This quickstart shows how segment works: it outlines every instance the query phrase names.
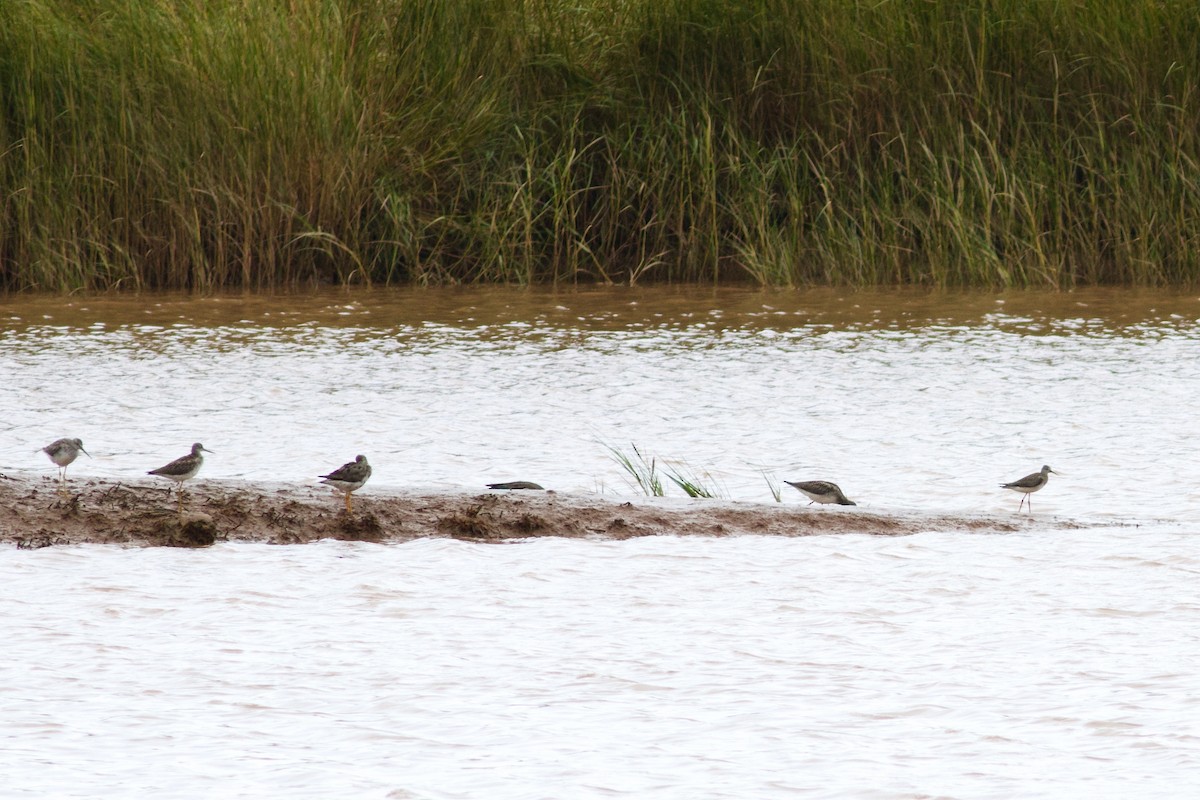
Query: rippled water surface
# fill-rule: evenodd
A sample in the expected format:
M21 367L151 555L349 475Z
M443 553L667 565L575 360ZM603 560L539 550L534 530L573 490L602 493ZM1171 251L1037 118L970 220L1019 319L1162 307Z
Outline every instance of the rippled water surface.
M1065 514L1193 516L1200 511L1200 472L1192 455L1200 429L1200 300L1194 297L1116 292L1009 296L597 290L564 292L466 291L330 292L296 297L26 299L1 307L0 468L54 470L35 448L63 434L81 437L94 457L71 468L79 475L141 475L202 441L211 451L204 477L308 481L362 452L376 467L371 487L474 487L520 478L558 489L631 493L607 445L630 451L632 445L734 499L771 501L769 479L833 479L865 507L997 511L1015 504L995 486L1049 464L1064 475L1036 497L1036 509Z
M771 502L771 481L832 478L867 510L1014 513L1018 498L996 486L1048 463L1062 473L1034 498L1035 513L1079 519L1082 528L996 536L944 529L896 539L849 535L797 539L684 537L612 542L545 539L495 547L432 539L404 544L226 545L190 552L86 546L0 553L0 797L746 798L751 797L1192 797L1200 790L1200 460L1196 396L1200 395L1200 301L1195 296L1132 292L990 295L662 290L334 292L296 297L9 298L0 306L0 473L54 474L38 447L61 435L81 436L93 456L70 467L74 479L137 476L202 442L213 451L200 478L305 482L361 452L376 466L360 504L381 488L475 488L494 480L530 479L564 491L635 495L606 446L637 447L736 500Z
M1200 705L1197 537L1178 532L1108 529L1055 535L974 536L935 532L908 537L668 538L609 542L548 539L503 547L431 539L389 546L329 542L311 546L219 545L206 551L140 550L90 546L4 553L0 603L5 657L0 663L0 795L7 797L745 798L750 797L1190 797L1200 790Z

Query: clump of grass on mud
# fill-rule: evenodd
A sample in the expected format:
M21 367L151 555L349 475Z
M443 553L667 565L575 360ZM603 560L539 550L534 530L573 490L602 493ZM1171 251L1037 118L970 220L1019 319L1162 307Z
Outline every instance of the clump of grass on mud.
M658 497L665 496L661 476L658 471L656 459L652 457L648 459L635 444L631 444L632 455L610 445L605 445L612 457L631 479L634 485L642 491L647 496Z
M630 443L632 454L611 445L605 445L614 461L624 470L633 485L647 496L660 497L666 495L662 477L664 472L660 472L658 459L647 455L635 444ZM678 464L666 464L665 473L667 479L693 498L715 498L719 496L718 492L705 483L687 463ZM711 481L711 477L705 473L704 477Z
M782 503L782 491L780 483L774 473L766 469L762 469L760 472L767 484L770 492L775 502Z
M668 465L667 470L667 477L690 497L695 498L715 498L719 496L716 491L705 484L701 478L685 463L680 465ZM711 481L712 477L706 474L705 477Z
M867 2L863 0L596 0L513 3L502 0L247 2L38 0L0 3L0 289L214 288L339 283L742 281L784 285L1073 286L1088 284L1187 285L1200 279L1200 59L1194 2Z

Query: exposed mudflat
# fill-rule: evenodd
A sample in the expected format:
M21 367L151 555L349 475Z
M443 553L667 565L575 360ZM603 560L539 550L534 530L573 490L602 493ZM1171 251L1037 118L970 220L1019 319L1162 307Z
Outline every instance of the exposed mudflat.
M64 494L53 478L3 473L0 477L0 540L25 548L86 543L197 547L220 541L242 541L292 544L327 539L400 542L429 537L495 542L545 536L614 539L667 535L731 536L740 535L801 536L823 534L907 535L931 530L991 533L1083 527L1082 523L1057 517L882 513L850 508L703 500L641 498L633 501L591 494L544 491L497 491L439 492L370 490L355 497L353 513L346 514L341 495L321 488L283 485L269 486L222 480L197 481L187 490L181 515L174 495L160 483L73 480Z

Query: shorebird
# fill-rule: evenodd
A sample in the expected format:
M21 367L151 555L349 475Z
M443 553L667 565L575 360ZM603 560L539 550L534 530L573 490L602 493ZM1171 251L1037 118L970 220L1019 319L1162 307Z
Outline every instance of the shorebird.
M536 483L527 481L515 481L509 482L488 484L487 488L494 490L544 490L544 487Z
M356 456L355 460L347 463L328 474L320 476L323 484L328 485L345 493L346 513L352 513L352 493L363 486L372 474L372 469L365 456L360 454Z
M1030 474L1010 483L1001 484L1002 487L1024 494L1018 508L1018 513L1022 505L1029 501L1029 510L1031 514L1031 494L1038 491L1047 485L1049 473L1059 474L1044 464L1040 471Z
M190 454L179 458L159 468L148 471L148 474L164 477L178 483L179 512L182 516L183 490L183 483L196 475L203 463L202 451L213 453L197 441L192 446Z
M65 491L66 484L65 479L66 469L77 457L81 451L90 457L79 438L61 438L42 448L42 452L46 453L52 462L59 467L60 485L60 490Z
M814 503L823 504L856 505L856 503L848 499L836 484L825 481L803 481L799 482L785 481L788 485L792 486L811 499L810 505Z

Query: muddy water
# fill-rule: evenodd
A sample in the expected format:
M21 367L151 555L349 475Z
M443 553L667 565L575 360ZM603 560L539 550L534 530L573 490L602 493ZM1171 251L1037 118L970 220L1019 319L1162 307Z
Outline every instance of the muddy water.
M211 451L203 476L305 482L362 452L376 465L372 486L475 487L502 480L529 480L562 490L637 494L607 447L638 448L658 464L731 499L769 501L780 480L829 479L870 508L997 511L1020 501L995 486L1049 464L1064 475L1035 497L1035 511L1076 515L1182 517L1200 513L1200 461L1192 455L1200 430L1194 400L1200 393L1200 299L1192 295L1115 291L1011 295L607 289L560 291L491 290L342 291L302 296L9 298L0 305L0 469L54 471L35 447L61 435L80 436L94 457L71 468L77 474L119 478L159 466L201 440ZM802 499L785 486L787 503Z
M623 541L544 539L500 547L429 538L398 546L330 542L294 547L222 543L202 551L85 546L0 551L0 797L631 798L1193 797L1200 789L1200 628L1196 422L1200 302L1195 297L1131 293L1014 296L660 291L521 292L337 292L310 297L18 299L0 308L0 471L53 470L33 448L62 434L81 436L93 454L71 470L116 479L164 463L198 438L212 449L204 476L305 481L361 451L377 465L373 486L471 487L499 479L535 480L561 489L633 495L603 445L628 443L701 474L728 497L770 501L767 479L830 477L873 512L919 508L1012 513L1018 500L995 485L1048 463L1065 474L1035 497L1035 512L1096 521L1092 526L985 535L939 529L907 536L653 537Z

